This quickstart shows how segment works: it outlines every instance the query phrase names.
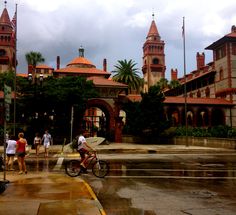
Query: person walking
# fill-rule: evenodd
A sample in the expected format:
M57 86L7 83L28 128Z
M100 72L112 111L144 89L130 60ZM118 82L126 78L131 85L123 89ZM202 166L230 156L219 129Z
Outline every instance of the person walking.
M7 141L6 155L7 155L6 165L6 169L10 171L14 171L13 167L14 159L16 151L16 143L15 136L10 136L10 137Z
M17 174L23 174L23 171L26 175L27 173L25 161L26 149L27 145L27 141L24 137L24 133L22 132L21 131L18 135L18 139L19 138L16 143L16 151L18 162L19 169L19 173Z
M42 142L44 146L45 152L45 157L48 157L49 152L49 148L52 141L52 138L48 131L49 130L46 130L42 138Z
M36 133L34 140L34 144L36 152L36 156L40 155L39 154L40 144L41 146L42 141L40 136L39 133Z

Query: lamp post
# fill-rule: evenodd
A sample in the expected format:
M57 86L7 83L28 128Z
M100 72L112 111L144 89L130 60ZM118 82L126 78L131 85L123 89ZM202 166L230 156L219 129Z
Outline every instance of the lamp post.
M33 106L37 107L35 108L33 116L34 119L38 120L40 118L41 121L40 115L40 109L39 104L42 103L38 100L41 98L38 98L38 95L37 91L38 93L37 87L38 89L37 85L39 85L41 89L43 83L44 77L44 76L41 72L38 76L35 74L29 73L28 75L28 79L31 85L32 83L33 87L33 93L32 93L34 98L34 102L35 101ZM41 94L41 90L40 88L40 92L39 94ZM37 110L38 108L39 110ZM36 103L36 106L35 105Z

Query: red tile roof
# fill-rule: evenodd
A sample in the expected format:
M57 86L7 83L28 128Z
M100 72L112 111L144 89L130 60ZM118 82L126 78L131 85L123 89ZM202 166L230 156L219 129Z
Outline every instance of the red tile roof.
M142 99L141 95L137 94L130 94L127 96L130 101L135 102L140 102Z
M24 73L17 73L17 76L23 77L27 78L28 76L28 74Z
M154 20L153 19L148 33L147 37L154 36L159 36L159 35L156 24Z
M60 69L54 71L54 73L72 73L87 74L92 75L90 74L99 75L103 75L107 76L108 75L110 76L111 73L103 71L104 70L100 70L95 68L88 68L72 67L68 67Z
M236 42L236 32L232 32L228 34L216 41L204 49L213 50L217 47L221 45L222 43L229 42Z
M228 37L232 37L236 38L236 32L232 32L226 35L224 36Z
M198 76L194 76L188 79L188 77L186 77L186 84L187 83L197 79L199 79L199 78L211 73L216 73L216 71L215 70L211 70L206 72L201 72ZM183 77L182 77L177 80L181 81L179 82L183 84L185 83L185 78ZM187 75L185 76L187 76L191 75L189 74Z
M6 24L11 26L11 23L8 12L6 8L5 7L0 18L0 23L2 24Z
M74 58L71 62L67 64L67 66L76 65L91 65L89 66L94 67L96 66L92 64L94 63L92 63L87 59L83 57L76 57L78 58Z
M197 104L197 105L202 104L211 105L209 104L216 105L233 105L233 103L224 99L212 98L193 98L187 97L187 104ZM173 103L184 104L185 102L185 98L183 97L166 97L165 101L163 102L168 104Z
M92 77L87 78L87 80L92 80L96 87L97 86L101 87L102 86L107 87L111 86L114 87L125 88L129 87L125 84L113 81L114 80L107 79L103 77L92 76Z
M210 98L192 98L188 97L187 100L187 104L191 104L204 105L204 104L209 105L230 105L230 106L234 105L233 103L224 99ZM164 105L165 104L185 104L185 98L183 97L165 97ZM131 101L141 101L141 95L136 95L132 94L127 96Z
M52 67L48 67L50 66L43 64L39 64L41 65L37 65L36 68L37 69L55 69Z

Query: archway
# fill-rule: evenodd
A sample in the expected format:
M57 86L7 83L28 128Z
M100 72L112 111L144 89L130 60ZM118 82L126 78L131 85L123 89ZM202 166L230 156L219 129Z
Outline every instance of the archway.
M206 108L202 108L198 110L197 115L197 126L200 127L205 127L209 125L209 117L208 110Z
M214 108L216 109L212 109L212 122L211 124L212 126L225 125L225 118L224 111L222 109Z
M96 135L104 137L109 140L113 140L114 138L115 122L115 118L113 109L110 104L104 100L100 99L92 99L88 101L86 111L84 116L83 127L84 127L89 131L87 132L89 136L96 136Z
M167 113L167 120L170 120L171 121L171 125L173 126L177 126L181 123L180 120L180 114L178 109L176 108L169 108L168 112Z

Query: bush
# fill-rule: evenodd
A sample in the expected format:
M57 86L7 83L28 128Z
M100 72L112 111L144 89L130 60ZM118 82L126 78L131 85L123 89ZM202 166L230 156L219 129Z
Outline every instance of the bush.
M219 125L219 126L212 127L210 128L192 127L188 127L187 130L187 134L188 136L199 137L209 137L228 138L236 138L236 129L232 128L228 126ZM186 131L185 127L177 127L175 131L175 136L186 136Z
M215 127L210 128L210 130L209 130L211 134L212 137L214 137L227 138L228 136L228 131L230 128L231 127L227 126L220 125Z
M175 127L171 127L167 129L160 134L160 137L169 137L167 138L174 137L175 136L177 128Z

